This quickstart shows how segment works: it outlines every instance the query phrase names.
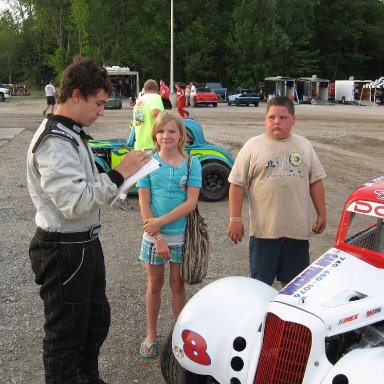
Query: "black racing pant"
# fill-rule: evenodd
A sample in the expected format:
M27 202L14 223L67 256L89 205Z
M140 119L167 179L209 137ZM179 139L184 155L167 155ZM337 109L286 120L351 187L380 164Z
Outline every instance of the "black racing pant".
M43 358L45 370L46 384L68 384L91 383L99 378L98 359L100 348L107 336L110 323L110 309L105 290L106 286L104 258L100 242L98 237L90 238L88 233L82 233L64 234L44 231L38 228L30 246L30 257L36 283L41 285L40 295L44 303L45 317L45 336L43 342Z

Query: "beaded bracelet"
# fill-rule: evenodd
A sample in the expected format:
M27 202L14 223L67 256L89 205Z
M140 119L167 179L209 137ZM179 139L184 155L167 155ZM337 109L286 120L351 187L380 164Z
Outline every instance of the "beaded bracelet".
M163 238L163 235L161 234L154 239L154 243L155 243Z
M230 217L230 221L242 221L242 218L240 217Z

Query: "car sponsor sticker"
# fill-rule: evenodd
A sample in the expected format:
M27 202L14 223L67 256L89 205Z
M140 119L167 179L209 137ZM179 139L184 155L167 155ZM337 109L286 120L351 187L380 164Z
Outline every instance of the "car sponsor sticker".
M365 317L370 317L377 314L382 312L382 308L380 307L376 308L375 308L367 311Z
M347 210L350 212L355 212L361 214L380 218L384 218L384 204L370 201L369 201L358 200L353 202L348 206Z
M322 256L294 279L279 292L279 294L289 295L298 298L300 298L307 294L317 283L327 278L331 274L332 270L339 267L346 259L346 258L333 253L327 253Z

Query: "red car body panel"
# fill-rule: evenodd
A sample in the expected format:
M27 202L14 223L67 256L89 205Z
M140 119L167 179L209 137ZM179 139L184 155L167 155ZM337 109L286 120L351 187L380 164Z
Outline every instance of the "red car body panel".
M219 99L218 95L208 88L198 88L196 92L196 95L194 99L194 106L196 106L200 104L212 104L216 106L219 100Z

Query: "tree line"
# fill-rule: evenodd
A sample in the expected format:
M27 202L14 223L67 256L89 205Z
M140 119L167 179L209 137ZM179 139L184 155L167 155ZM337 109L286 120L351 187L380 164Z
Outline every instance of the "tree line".
M253 87L268 76L279 76L299 77L316 75L330 80L347 79L351 76L361 80L378 78L384 74L383 62L384 44L384 0L173 0L174 81L221 81L229 87L240 86ZM10 9L0 12L0 83L28 82L32 87L40 87L52 78L59 78L62 71L77 54L93 56L100 64L126 66L140 73L141 79L169 79L170 70L171 0L7 0Z

